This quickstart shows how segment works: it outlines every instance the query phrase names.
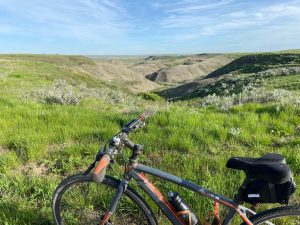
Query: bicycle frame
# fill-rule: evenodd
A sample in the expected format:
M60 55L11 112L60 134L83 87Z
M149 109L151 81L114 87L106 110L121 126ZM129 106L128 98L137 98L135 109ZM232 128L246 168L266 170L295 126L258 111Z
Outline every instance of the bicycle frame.
M171 182L190 190L208 198L223 205L227 208L229 208L229 211L224 220L222 225L229 225L233 217L237 213L247 225L252 225L251 221L247 217L244 213L246 208L239 205L232 200L227 199L227 198L195 184L189 181L183 179L174 175L161 171L157 169L140 164L134 164L127 166L125 175L125 179L121 182L116 195L111 202L110 209L106 216L108 219L114 211L122 195L126 189L129 181L132 178L137 181L140 187L145 191L164 213L173 224L178 225L185 225L182 221L177 215L177 213L172 206L163 195L155 186L144 174L149 174ZM246 210L250 212L250 210Z

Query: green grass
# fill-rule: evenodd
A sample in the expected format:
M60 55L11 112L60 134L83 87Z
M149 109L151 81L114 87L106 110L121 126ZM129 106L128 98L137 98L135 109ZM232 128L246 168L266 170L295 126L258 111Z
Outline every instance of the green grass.
M17 96L25 92L35 90L40 88L46 85L52 84L55 79L63 79L67 81L72 84L85 84L92 87L96 87L103 86L103 82L85 74L75 73L71 71L69 67L62 66L58 66L47 62L33 62L29 61L23 62L14 61L10 62L0 60L0 74L3 76L0 80L0 90L1 96L7 96L8 98L13 96Z
M3 54L1 55L0 56L0 60L10 60L14 61L16 60L20 62L45 62L57 65L63 65L70 66L86 64L90 65L94 65L95 63L94 61L86 57L82 56L68 55L70 56L62 55L52 55L38 54L34 55L30 54Z
M0 61L1 65L0 80L1 93L0 98L0 224L53 224L50 207L52 193L61 180L70 175L85 170L92 161L100 146L117 132L124 123L137 116L137 110L125 102L111 105L101 99L89 98L83 99L79 105L48 105L37 102L33 99L24 100L19 94L23 91L31 91L52 83L54 79L60 77L76 84L84 83L101 88L103 83L93 83L94 78L84 75L71 72L49 62L28 62L24 63L11 62L12 68ZM225 112L212 107L202 108L191 106L186 103L165 103L160 100L158 112L147 121L146 127L131 135L131 139L145 146L140 162L185 178L230 198L235 194L244 177L242 172L230 170L225 167L227 159L233 156L242 156L257 157L269 152L283 153L294 173L296 181L300 183L300 156L299 152L300 140L300 110L292 105L283 107L278 110L274 104L249 104L233 107L230 111ZM169 190L178 191L197 213L204 220L212 209L213 203L172 184L168 184L158 179L152 179L165 195ZM115 172L111 171L108 173L116 177L122 177L123 165L115 164ZM153 107L155 101L143 100L138 111ZM300 202L300 194L297 190L292 202ZM241 130L237 135L229 133L232 128ZM280 81L274 81L273 85L279 85ZM126 157L130 154L126 150ZM155 203L150 202L153 208ZM137 188L133 182L132 187ZM42 71L45 75L41 76Z
M298 147L300 143L300 137L298 127L300 123L299 110L287 107L277 113L273 105L246 105L241 107L236 107L229 113L220 112L214 109L197 109L184 106L173 106L156 114L149 122L145 128L132 136L133 140L144 145L145 149L141 162L183 177L231 198L242 181L243 175L225 168L226 160L232 156L258 156L270 152L276 152L284 154L296 177L298 182L300 173ZM1 207L6 209L0 213L1 221L7 221L7 217L12 217L11 207L16 205L13 222L19 224L36 224L41 218L45 225L52 222L49 206L52 192L61 179L66 176L84 170L92 160L100 144L111 137L126 120L137 115L124 116L111 110L90 109L83 106L51 106L34 103L23 103L19 101L1 101L0 123L1 131L0 144L6 151L2 154L0 171L2 175L0 183L3 193ZM204 208L209 209L210 203L182 190L181 194L203 217L207 212ZM33 174L23 174L21 168L30 163L46 165L49 171L41 176ZM173 185L166 185L158 181L155 184L162 188L163 194L170 190L179 190ZM236 136L230 135L229 129L235 127L241 130L240 134ZM224 181L223 177L229 178ZM36 209L39 213L35 214Z
M272 89L276 88L277 89L294 90L296 91L300 90L300 76L299 74L297 75L281 76L273 78L269 78L266 80L267 86L268 88Z

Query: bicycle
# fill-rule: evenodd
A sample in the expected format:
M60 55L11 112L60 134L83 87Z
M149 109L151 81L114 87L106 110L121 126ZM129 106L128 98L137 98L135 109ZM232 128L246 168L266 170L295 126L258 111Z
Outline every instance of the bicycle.
M264 197L266 202L288 203L290 195L294 192L295 186L289 168L285 163L284 157L278 154L268 154L259 158L246 158L232 157L227 163L227 167L246 171L246 177L238 192L232 200L174 175L137 163L142 151L142 146L128 139L129 133L143 127L145 119L149 117L151 113L145 113L126 124L109 142L109 147L101 147L94 161L84 173L71 176L62 181L54 192L51 206L56 225L67 224L99 224L103 225L120 224L143 224L154 225L158 224L156 217L149 205L129 184L131 180L136 180L138 185L156 204L172 224L179 225L187 224L192 225L200 223L190 207L175 193L169 193L167 199L144 174L148 174L176 184L212 200L215 202L215 208L213 225L229 225L236 214L240 217L242 225L255 225L259 224L276 225L300 224L300 206L283 206L256 213L252 210L241 205L247 202L261 202ZM115 156L122 152L125 146L131 150L131 155L125 169L123 179L119 180L110 176L106 175L106 168L114 162ZM251 194L248 191L260 185L273 185L273 190L278 191L281 187L279 195L272 192L266 200L267 193ZM220 217L218 210L219 203L229 210L222 221ZM177 202L171 201L174 195L179 198ZM183 210L178 209L178 202L183 204ZM283 197L283 189L287 193Z

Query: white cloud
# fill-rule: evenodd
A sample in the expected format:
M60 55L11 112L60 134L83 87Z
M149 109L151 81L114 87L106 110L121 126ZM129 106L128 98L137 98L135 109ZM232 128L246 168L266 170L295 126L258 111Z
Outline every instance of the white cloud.
M202 35L215 35L224 32L228 32L240 29L245 29L253 27L271 24L276 20L284 17L288 17L291 22L296 21L300 21L300 4L297 2L287 2L268 6L264 8L259 9L255 8L251 8L237 11L234 11L230 8L225 12L218 14L212 14L208 13L200 14L199 13L195 14L190 13L181 11L182 12L176 14L172 13L164 20L160 24L161 27L165 29L186 29L186 31L191 32L191 35L196 36L195 34L197 34L199 38ZM219 4L226 4L222 0ZM286 23L282 26L289 26ZM214 5L218 5L217 3Z
M222 0L213 3L205 4L199 4L199 2L197 1L192 2L192 4L188 4L184 6L179 7L167 10L165 11L169 12L174 13L174 12L181 13L189 13L195 11L211 9L213 9L218 8L232 3L236 0Z
M124 10L116 2L105 0L100 1L88 0L60 1L56 0L50 1L41 1L35 0L31 1L11 0L10 1L0 0L0 8L14 15L9 21L5 21L7 30L9 26L13 27L17 26L19 31L23 31L24 35L59 37L66 38L84 40L95 40L108 42L117 38L125 35L127 28L131 26L126 19L128 16ZM2 33L6 30L0 29ZM4 21L0 21L0 23L4 23Z
M54 43L61 46L54 46L54 52L66 46L68 52L72 49L75 42L74 49L82 49L93 52L102 51L118 53L119 52L144 51L166 51L176 49L182 51L189 48L193 49L197 46L208 45L213 49L222 49L222 44L226 43L229 49L235 46L241 47L245 43L253 43L259 41L257 37L262 40L269 38L269 42L281 40L289 40L295 44L294 37L299 37L300 11L300 0L273 1L263 1L255 2L251 1L225 0L152 0L147 2L116 0L35 0L0 0L0 9L3 13L0 17L0 34L8 39L2 38L2 43L9 43L11 34L22 40L17 42L17 47L36 42L40 42L40 46L35 49L45 49L44 44L50 46ZM22 44L23 36L26 44ZM252 41L244 40L249 37ZM28 49L33 48L29 45Z

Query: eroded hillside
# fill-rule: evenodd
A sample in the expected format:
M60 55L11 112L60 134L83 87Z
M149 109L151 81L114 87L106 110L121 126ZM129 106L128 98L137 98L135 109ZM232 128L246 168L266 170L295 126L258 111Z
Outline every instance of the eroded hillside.
M148 79L156 82L177 83L183 83L187 82L196 78L200 78L221 67L231 62L234 58L234 57L217 54L203 54L199 55L195 55L187 57L182 57L175 60L173 65L166 66L146 76ZM156 61L153 58L152 61Z
M120 58L114 58L108 59L98 58L94 59L96 66L89 66L91 65L83 66L81 65L76 68L80 71L90 73L99 78L109 82L112 82L128 87L130 91L136 92L147 91L161 88L165 85L172 85L187 82L196 78L202 77L232 61L236 57L219 54L199 54L201 55L179 56L156 56L142 57Z

